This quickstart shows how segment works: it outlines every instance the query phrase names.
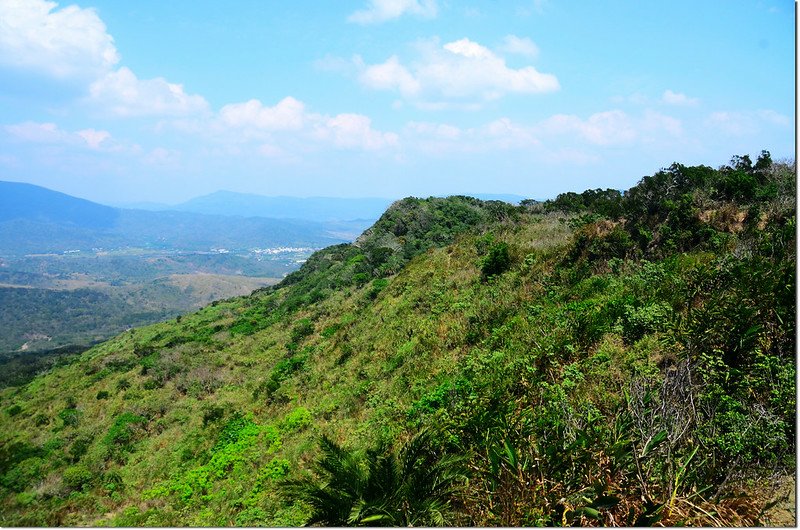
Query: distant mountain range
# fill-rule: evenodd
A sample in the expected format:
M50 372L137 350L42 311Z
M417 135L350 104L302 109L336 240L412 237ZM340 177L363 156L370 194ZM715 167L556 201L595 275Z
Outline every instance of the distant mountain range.
M175 211L160 212L112 208L34 185L12 182L0 182L0 255L9 255L130 247L159 249L208 250L212 248L237 248L291 246L321 247L346 241L355 230L340 223L328 225L318 222L300 219L273 219L261 217L240 218Z

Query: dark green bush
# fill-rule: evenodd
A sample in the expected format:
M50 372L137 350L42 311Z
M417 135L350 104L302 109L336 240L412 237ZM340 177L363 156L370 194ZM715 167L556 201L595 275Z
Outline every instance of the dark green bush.
M94 475L85 465L73 465L65 469L62 476L63 482L69 491L79 491L88 487L93 483Z
M130 444L134 441L136 431L138 426L145 424L147 420L143 417L129 412L125 412L116 417L104 439L106 445L119 448L126 450L130 448Z
M488 252L481 261L481 271L484 278L501 274L510 268L511 264L511 259L509 253L508 245L504 242L500 242L489 248Z
M314 332L314 325L312 321L307 318L303 318L298 321L294 326L291 331L290 338L291 342L295 343L299 343L302 339L310 335Z

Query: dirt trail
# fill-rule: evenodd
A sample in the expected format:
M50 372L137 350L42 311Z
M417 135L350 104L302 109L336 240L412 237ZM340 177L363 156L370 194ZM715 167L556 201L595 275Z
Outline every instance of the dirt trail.
M774 506L765 511L761 518L761 523L766 526L775 527L797 527L796 512L796 482L795 477L790 477L783 478L782 482L773 495L771 502L777 502Z

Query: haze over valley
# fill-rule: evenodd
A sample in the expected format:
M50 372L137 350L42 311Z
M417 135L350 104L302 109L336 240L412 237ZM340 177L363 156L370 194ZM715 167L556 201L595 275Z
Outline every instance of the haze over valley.
M72 354L129 328L168 319L218 300L249 294L253 290L274 284L296 269L315 251L326 246L353 240L378 217L389 201L380 199L282 198L221 194L201 198L176 210L158 211L113 208L27 184L0 181L0 359L14 360L25 375L7 370L0 383L17 382L41 369L60 353ZM251 206L244 209L242 200Z

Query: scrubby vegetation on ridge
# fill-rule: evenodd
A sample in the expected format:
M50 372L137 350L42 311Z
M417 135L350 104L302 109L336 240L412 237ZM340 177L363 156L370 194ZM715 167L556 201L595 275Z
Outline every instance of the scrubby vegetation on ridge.
M795 310L796 208L794 164L772 161L764 151L754 163L745 155L718 169L674 165L642 180L628 192L594 190L518 207L464 197L398 200L356 243L322 249L280 284L244 297L220 302L172 321L125 332L22 386L0 391L0 524L137 526L382 525L731 525L784 524L768 509L779 493L769 489L778 479L791 481L796 469Z

